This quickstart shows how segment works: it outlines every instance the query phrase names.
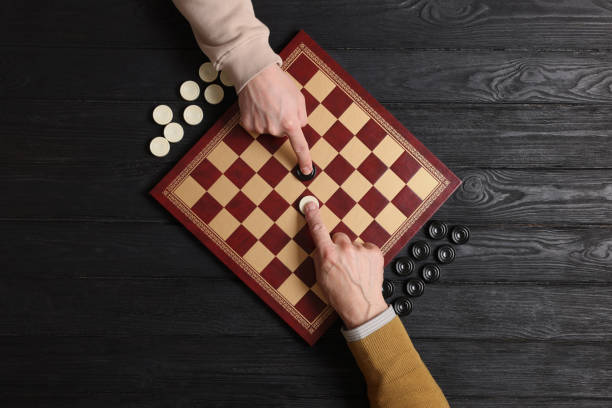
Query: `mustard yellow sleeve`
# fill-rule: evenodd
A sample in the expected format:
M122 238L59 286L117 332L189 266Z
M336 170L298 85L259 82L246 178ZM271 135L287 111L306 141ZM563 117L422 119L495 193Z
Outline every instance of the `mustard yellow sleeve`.
M371 408L431 408L449 407L448 402L414 347L400 319L396 316L389 323L362 339L347 343L366 380Z

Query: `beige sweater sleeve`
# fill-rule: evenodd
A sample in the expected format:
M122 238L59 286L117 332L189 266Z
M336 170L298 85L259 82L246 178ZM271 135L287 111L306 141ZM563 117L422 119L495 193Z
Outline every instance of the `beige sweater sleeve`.
M255 17L251 0L173 0L174 4L189 22L193 31L197 42L202 50L212 62L218 71L223 69L234 83L237 92L241 91L248 81L269 65L276 63L280 65L282 60L271 48L268 41L269 29Z

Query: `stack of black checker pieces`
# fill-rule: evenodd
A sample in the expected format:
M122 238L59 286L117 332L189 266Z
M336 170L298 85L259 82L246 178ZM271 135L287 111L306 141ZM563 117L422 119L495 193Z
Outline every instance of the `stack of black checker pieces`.
M434 252L431 245L426 240L418 240L409 245L408 256L398 256L391 262L391 268L395 275L404 278L401 283L403 294L392 302L397 315L404 316L410 314L413 308L412 298L421 296L424 292L426 284L432 284L440 278L441 270L440 265L450 264L455 260L456 251L452 244L457 245L465 244L470 239L470 231L465 225L455 225L449 228L446 223L436 220L430 220L424 228L425 235L433 241L440 241L446 238L451 244L445 243L436 246ZM393 281L386 279L383 282L382 292L385 299L391 298L397 291ZM418 277L409 277L417 268L416 262L423 262L418 269ZM433 252L435 262L425 262Z

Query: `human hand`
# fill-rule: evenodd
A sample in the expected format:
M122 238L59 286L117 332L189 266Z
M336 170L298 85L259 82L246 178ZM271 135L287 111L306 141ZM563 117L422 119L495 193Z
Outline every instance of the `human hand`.
M296 155L302 174L310 174L312 170L312 162L307 142L301 129L307 122L307 118L304 97L288 74L283 71L278 65L274 64L266 68L249 81L238 96L238 100L241 113L241 125L248 131L259 133L268 133L274 136L281 137L288 136L292 147Z
M383 257L379 248L371 243L352 243L347 235L343 233L336 233L331 238L322 220L317 204L313 202L307 204L305 209L306 217L313 240L317 248L314 257L317 281L330 302L342 319L347 329L352 329L368 321L386 310L388 306L382 295L383 269Z

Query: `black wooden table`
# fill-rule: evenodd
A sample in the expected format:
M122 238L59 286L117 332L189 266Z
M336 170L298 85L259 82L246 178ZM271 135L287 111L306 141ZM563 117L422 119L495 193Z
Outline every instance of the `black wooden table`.
M162 131L150 118L155 104L168 102L178 113L185 104L177 94L180 81L197 78L195 71L203 59L183 18L167 0L25 2L9 0L0 2L0 185L3 193L0 202L0 405L8 407L271 407L366 407L364 383L336 325L311 349L146 193L232 101L233 96L216 109L206 108L204 125L188 128L185 139L161 160L147 153L148 141ZM609 0L521 1L466 0L448 1L285 1L255 1L256 14L272 29L271 44L278 50L302 27L465 181L463 185L437 215L439 219L471 225L474 238L459 250L457 260L415 305L414 313L403 320L426 363L454 407L611 407L612 399L612 4Z

